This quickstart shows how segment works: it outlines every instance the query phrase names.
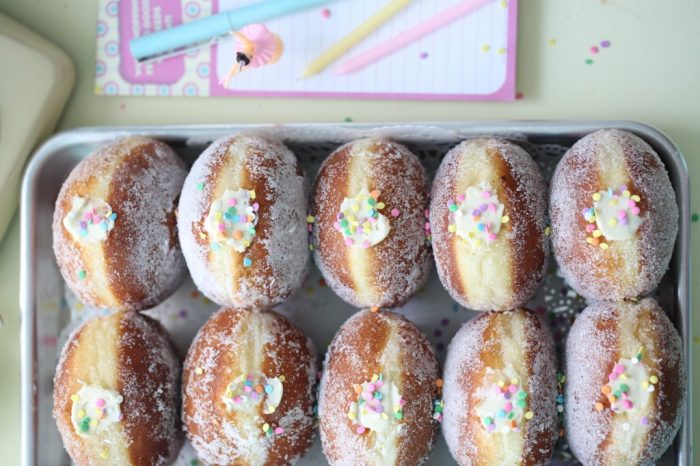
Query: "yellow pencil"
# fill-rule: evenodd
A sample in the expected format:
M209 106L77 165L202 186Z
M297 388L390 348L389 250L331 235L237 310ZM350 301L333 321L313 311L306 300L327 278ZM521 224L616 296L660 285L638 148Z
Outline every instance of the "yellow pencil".
M320 72L369 35L396 14L411 3L412 0L391 0L388 4L374 15L343 38L334 44L306 67L303 77L305 78L316 74Z

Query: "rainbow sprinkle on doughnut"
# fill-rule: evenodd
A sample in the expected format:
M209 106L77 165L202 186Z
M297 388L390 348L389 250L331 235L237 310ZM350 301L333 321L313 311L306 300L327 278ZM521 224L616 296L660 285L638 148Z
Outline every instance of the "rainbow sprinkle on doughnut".
M354 384L353 389L356 395L356 401L351 402L347 416L356 426L356 432L361 435L370 430L384 430L391 425L401 422L403 418L403 408L405 401L400 395L395 384L385 380L382 374L373 374L371 380L360 384Z
M622 359L615 364L608 376L608 382L601 387L602 401L595 402L596 411L602 411L606 408L605 401L607 406L614 414L625 413L632 413L635 409L643 410L650 401L651 395L655 390L660 381L658 375L650 375L649 370L642 362L642 348L640 348L636 356L628 360ZM647 425L649 420L646 416L639 419L640 425Z
M456 235L462 240L476 247L481 247L496 240L503 224L509 223L510 219L504 212L505 206L499 201L496 191L487 185L471 186L464 193L457 196L456 200L448 200L449 220L448 231Z
M587 234L587 243L605 250L609 248L609 241L620 241L628 239L634 235L641 224L642 220L640 216L641 211L638 203L642 200L639 196L630 192L626 186L622 185L618 189L610 188L596 192L592 195L593 205L582 210L582 214L586 222L585 230Z
M368 248L381 242L388 234L390 230L388 219L380 211L384 210L386 206L383 202L379 201L380 191L376 190L370 191L366 187L352 198L344 198L334 224L334 228L342 234L345 244L349 247L355 247ZM391 216L395 218L401 213L396 209L391 209Z
M528 394L521 382L520 378L516 376L513 368L509 365L504 371L487 368L487 374L481 389L483 396L480 402L475 409L481 425L484 430L489 433L507 433L512 431L517 432L526 421L534 418L534 413L528 409Z

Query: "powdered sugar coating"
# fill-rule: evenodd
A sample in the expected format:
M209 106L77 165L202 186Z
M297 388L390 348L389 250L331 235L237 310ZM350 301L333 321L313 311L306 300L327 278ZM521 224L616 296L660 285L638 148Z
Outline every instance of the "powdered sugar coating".
M185 360L182 391L183 397L183 421L189 438L199 457L208 464L244 464L255 466L292 464L311 447L313 432L313 408L316 367L315 351L311 342L302 332L283 317L275 313L244 310L222 309L211 317L199 331L192 344ZM250 374L282 378L283 392L280 403L273 412L266 412L261 404L249 418L241 412L229 410L222 397L230 382L240 375ZM284 431L266 436L262 429L265 424Z
M273 306L283 301L301 285L308 267L308 253L306 223L307 205L306 182L298 161L292 152L280 143L254 136L239 135L221 138L210 145L195 162L185 182L180 200L178 223L180 239L189 270L196 285L209 299L223 306L252 308ZM256 200L259 204L257 231L246 251L240 254L230 248L214 251L204 233L204 224L212 202L226 190L244 189L256 191Z
M517 451L523 464L536 465L549 464L558 431L556 404L557 391L556 378L556 358L551 334L542 321L527 309L511 311L486 313L465 323L450 343L444 369L444 417L442 431L453 457L462 466L480 464L484 461L496 461L494 457L512 448L497 442L492 436L502 435L498 433L483 434L476 411L479 401L475 395L482 384L486 368L502 369L509 365L522 366L519 372L523 379L519 382L526 385L528 407L533 414L533 418L525 422L521 448Z
M682 422L682 410L687 376L682 354L682 341L665 313L653 299L647 297L638 303L626 302L610 303L600 302L592 304L582 312L571 327L566 344L566 389L565 422L568 441L574 455L585 464L649 464L659 459L671 444ZM615 418L608 409L596 410L595 405L602 397L601 387L608 382L608 375L617 361L634 357L640 348L643 355L642 360L660 380L654 391L648 426L632 425L631 431L640 433L642 441L628 443L621 439L625 433L614 422Z
M430 217L433 251L440 280L453 299L465 307L480 311L513 309L524 304L534 293L545 273L549 245L545 233L546 201L546 185L533 159L520 147L504 140L491 138L467 140L451 150L444 158L433 182L430 210ZM503 224L495 242L465 252L459 249L466 243L449 230L451 212L449 205L463 195L467 186L474 187L480 183L491 185L499 194L500 201L505 204L505 215L509 220Z
M424 285L429 268L429 249L425 241L427 220L424 213L427 206L427 176L418 158L402 145L382 139L363 139L342 146L325 159L315 180L310 211L314 219L313 234L314 259L328 284L340 298L357 307L391 307L400 305ZM390 229L388 235L380 242L365 249L348 246L344 243L343 234L334 227L344 199L354 197L363 189L380 192L378 201L386 205L381 213L388 219Z
M66 449L77 464L93 464L99 459L106 464L126 464L142 466L163 466L173 463L182 443L179 415L180 398L179 394L180 364L164 330L157 321L133 312L119 312L108 316L93 318L76 329L71 335L60 356L54 382L54 415ZM124 398L120 406L122 414L121 421L110 426L115 444L111 448L109 457L101 456L102 449L80 437L75 431L70 421L71 397L83 383L107 385L111 379L115 385L103 387L116 391ZM85 366L85 361L96 360L96 365Z
M573 146L560 161L552 179L550 205L553 250L565 279L569 285L586 298L594 300L618 300L647 295L657 286L668 267L678 231L678 209L674 192L668 174L659 157L649 145L637 136L621 130L601 130L584 137ZM581 212L592 205L591 195L599 191L617 187L608 185L607 179L621 179L631 192L640 196L642 224L631 239L623 241L609 241L610 249L603 250L586 242L586 222Z
M437 394L436 380L438 376L437 358L433 349L424 334L408 320L389 311L372 312L365 310L355 314L346 321L335 336L326 355L319 393L320 434L326 459L334 466L366 466L378 464L389 466L412 466L422 464L427 459L437 432L437 422L432 419L432 407ZM403 416L392 444L386 448L394 459L380 456L375 448L375 432L370 431L358 435L356 423L348 418L347 412L357 396L352 386L372 379L372 374L382 374L385 381L395 383L405 403L402 408Z
M185 265L177 239L175 220L175 206L186 174L185 163L165 144L144 137L129 137L115 142L92 153L77 165L63 184L57 200L53 220L53 248L63 279L83 301L97 307L105 307L116 310L142 310L156 305L172 293L184 277ZM108 234L106 240L93 245L79 244L63 226L63 220L70 210L74 196L99 198L108 203L117 216L113 228Z

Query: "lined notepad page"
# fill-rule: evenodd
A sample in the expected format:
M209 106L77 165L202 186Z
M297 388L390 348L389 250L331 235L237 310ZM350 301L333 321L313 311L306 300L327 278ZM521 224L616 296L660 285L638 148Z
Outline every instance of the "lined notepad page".
M333 71L335 66L388 40L463 0L416 0L338 61L319 74L305 79L301 78L305 67L326 49L384 6L389 0L341 0L327 4L331 15L326 19L319 8L279 18L264 24L284 41L286 51L276 65L244 71L230 80L228 90L241 94L298 95L374 95L378 97L455 98L473 98L510 99L514 93L515 53L514 47L516 30L514 18L508 11L516 8L516 0L494 0L442 29L351 75L337 77ZM233 37L220 40L215 52L215 81L226 75L235 60ZM219 12L256 2L251 0L219 0ZM230 93L213 82L212 95L225 95Z

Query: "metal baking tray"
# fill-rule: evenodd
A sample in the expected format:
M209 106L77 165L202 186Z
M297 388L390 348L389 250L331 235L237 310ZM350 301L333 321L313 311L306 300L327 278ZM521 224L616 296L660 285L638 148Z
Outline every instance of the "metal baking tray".
M21 458L24 465L69 464L51 415L53 372L67 330L78 323L76 309L83 309L65 288L53 256L51 241L51 224L55 200L61 185L73 167L92 150L114 139L129 135L148 135L165 141L190 164L214 138L242 131L259 132L283 139L300 158L309 178L313 177L320 161L341 143L370 135L387 136L405 144L420 156L431 177L447 150L463 139L480 135L493 135L508 138L532 153L547 179L564 151L584 135L602 128L620 128L636 133L654 147L667 168L676 194L680 215L679 233L669 270L655 294L682 336L689 375L683 424L673 444L658 464L691 466L692 379L689 244L689 180L684 159L672 141L658 130L640 123L625 121L475 121L471 122L396 124L309 124L274 126L234 125L109 127L77 129L55 135L36 152L24 175L21 199L21 268L20 301L22 316L21 339L22 390L21 411ZM293 320L314 340L321 353L326 347L333 332L354 310L340 301L322 283L318 272L313 266L304 288L278 309ZM461 323L474 314L452 303L433 272L426 288L399 311L411 318L431 338L442 361L446 345ZM193 333L214 307L199 297L190 281L162 306L150 311L166 325L181 353L186 348ZM563 341L567 325L586 303L567 288L553 267L530 307L546 313L558 339ZM427 464L454 464L440 437ZM552 464L567 465L577 464L560 440ZM316 440L313 450L299 463L303 465L326 464ZM190 304L201 312L192 319L185 310L172 311L192 295ZM186 457L187 446L176 464L192 464Z

